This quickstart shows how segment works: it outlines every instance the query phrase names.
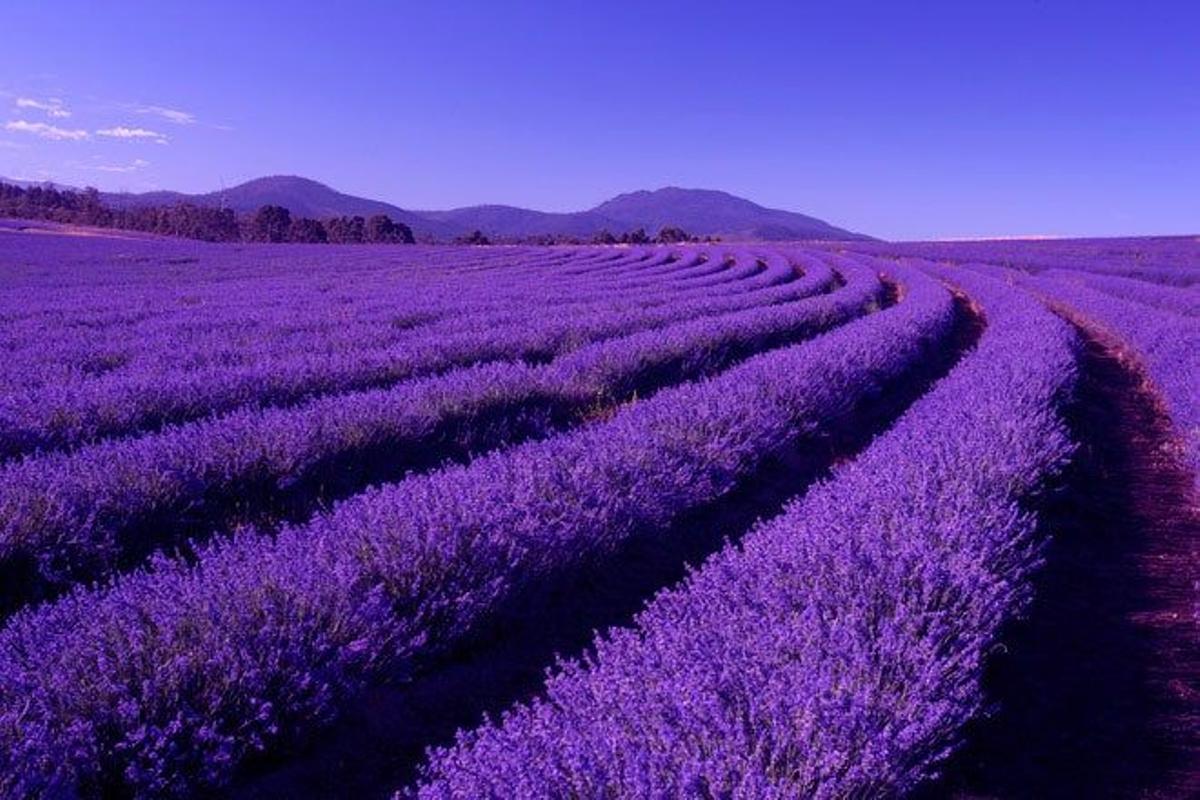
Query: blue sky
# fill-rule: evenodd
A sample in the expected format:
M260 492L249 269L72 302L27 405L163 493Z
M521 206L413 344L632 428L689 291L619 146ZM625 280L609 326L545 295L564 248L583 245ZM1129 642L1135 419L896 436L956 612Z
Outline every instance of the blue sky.
M348 191L419 209L497 202L550 210L583 209L622 191L670 185L721 189L887 238L997 235L1111 235L1200 232L1200 11L1197 3L1062 3L1021 0L999 3L635 3L615 2L75 3L8 0L0 16L0 175L138 191L158 187L200 192L265 174L303 174Z

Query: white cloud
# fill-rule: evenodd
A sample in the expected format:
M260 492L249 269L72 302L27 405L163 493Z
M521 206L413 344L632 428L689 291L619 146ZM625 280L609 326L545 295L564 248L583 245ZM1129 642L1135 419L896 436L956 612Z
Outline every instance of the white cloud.
M106 164L98 165L91 168L99 171L113 173L132 173L149 166L150 162L143 159L136 159L131 164L123 165L110 165Z
M71 112L65 108L61 98L49 98L44 101L26 97L18 97L15 102L17 108L34 109L45 112L49 117L62 119L71 117Z
M136 106L134 110L138 113L157 116L176 124L185 125L193 124L197 121L195 115L189 112L160 106L148 105L144 106Z
M131 140L152 140L160 144L167 144L167 138L164 134L154 131L138 127L117 126L110 128L97 130L96 135L112 138Z
M46 123L38 122L31 122L24 120L9 121L4 126L6 130L31 134L47 139L59 141L66 140L78 141L89 138L88 132L84 130L63 129Z

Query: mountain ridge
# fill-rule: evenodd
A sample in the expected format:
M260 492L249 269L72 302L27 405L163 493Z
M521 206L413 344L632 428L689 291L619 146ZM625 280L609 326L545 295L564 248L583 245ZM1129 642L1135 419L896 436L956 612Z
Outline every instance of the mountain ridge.
M411 210L383 201L345 194L315 180L298 176L276 175L257 178L222 190L196 194L168 191L137 193L102 193L103 202L121 208L189 202L197 205L229 207L240 213L249 213L266 204L285 206L296 217L368 216L382 213L409 226L420 239L444 241L479 230L492 239L510 239L545 235L590 237L605 230L616 234L641 228L651 235L670 224L698 236L717 236L729 240L770 241L803 240L862 240L872 238L797 212L766 207L724 191L673 186L622 193L589 209L572 212L548 212L501 204L484 204L444 210Z

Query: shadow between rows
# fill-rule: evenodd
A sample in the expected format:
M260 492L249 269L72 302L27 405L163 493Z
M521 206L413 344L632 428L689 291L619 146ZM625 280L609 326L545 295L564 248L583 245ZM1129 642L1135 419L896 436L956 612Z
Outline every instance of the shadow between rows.
M594 631L628 624L654 593L681 580L689 569L728 542L738 540L757 520L771 517L839 462L851 458L887 427L975 344L983 328L983 318L961 296L956 302L958 319L950 341L931 347L913 373L866 398L820 439L808 439L773 453L733 491L716 502L680 516L665 530L643 532L611 555L549 583L531 588L478 636L426 668L414 683L373 688L332 728L309 744L278 758L252 765L244 772L232 795L238 798L384 796L412 780L427 747L450 744L455 733L534 695L557 656L575 657L591 644Z

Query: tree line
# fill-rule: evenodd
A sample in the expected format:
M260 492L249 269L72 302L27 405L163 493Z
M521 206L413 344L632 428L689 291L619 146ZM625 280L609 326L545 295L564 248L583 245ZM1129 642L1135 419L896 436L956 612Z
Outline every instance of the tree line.
M586 244L607 245L630 244L668 244L704 242L710 243L720 241L719 237L708 236L702 237L690 234L676 226L663 226L656 235L651 236L642 228L617 234L607 230L602 230L590 237L584 237L567 234L547 234L491 239L479 229L455 239L457 244L478 245L501 244L538 245L546 246L557 245L582 245Z
M0 183L0 216L129 230L215 242L284 242L350 244L380 244L413 243L415 239L410 227L385 215L332 217L325 219L293 217L287 208L276 205L264 205L251 214L238 215L232 209L207 207L185 202L168 205L115 208L105 205L95 188L77 191L48 186L22 186Z

